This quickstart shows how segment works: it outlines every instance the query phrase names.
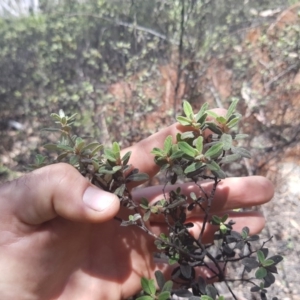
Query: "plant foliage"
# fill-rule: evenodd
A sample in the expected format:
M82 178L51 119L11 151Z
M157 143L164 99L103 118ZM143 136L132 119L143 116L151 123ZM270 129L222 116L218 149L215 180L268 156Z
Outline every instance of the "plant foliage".
M226 175L224 169L225 165L250 156L249 150L239 147L239 140L245 136L230 132L231 128L236 125L241 118L240 114L236 112L237 100L233 99L226 115L219 115L205 104L195 114L189 102L183 101L184 116L177 116L178 122L187 128L185 132L177 134L175 143L169 135L165 140L162 148L154 148L152 152L155 162L166 175L165 187L176 184L180 179L194 182L199 189L198 193L183 194L180 188L175 188L167 193L164 189L164 197L151 206L145 197L139 205L133 201L127 184L133 181L145 182L149 175L141 173L129 164L130 151L121 157L119 144L114 142L111 147L105 147L97 142L87 143L81 138L72 134L71 130L76 114L69 117L61 110L58 114L51 114L52 119L59 127L44 129L48 131L58 131L61 137L56 144L46 144L45 148L58 153L57 162L63 161L71 164L84 176L97 186L118 196L122 204L133 211L126 220L117 219L121 226L136 226L153 237L157 250L155 254L171 264L176 264L171 276L172 281L166 281L161 272L156 272L157 289L153 279L141 278L141 287L144 294L136 299L141 300L155 299L164 300L170 299L173 294L191 299L212 300L223 300L214 284L209 284L208 280L224 281L233 298L238 299L230 286L231 281L239 281L249 284L251 292L258 293L262 299L266 299L267 289L275 282L276 266L283 258L278 255L270 256L266 247L268 240L257 246L258 235L249 236L249 228L244 227L240 233L233 230L234 223L227 214L219 216L210 213L217 185ZM151 215L163 215L169 232L158 236L147 229L146 222ZM204 215L201 232L196 238L188 231L194 224L186 222L187 212L197 209ZM239 262L245 268L240 278L232 278L225 272L226 266ZM203 244L203 234L209 223L217 227L213 244ZM198 277L195 271L197 267L207 268L213 275L209 278ZM211 192L204 191L202 185L207 179L214 182ZM47 159L39 155L33 167L44 166ZM172 286L176 283L176 289Z

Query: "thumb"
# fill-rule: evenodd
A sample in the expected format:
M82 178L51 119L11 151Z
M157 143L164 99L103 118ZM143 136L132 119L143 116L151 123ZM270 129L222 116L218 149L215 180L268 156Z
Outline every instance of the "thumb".
M117 196L102 190L94 186L74 168L67 164L59 163L36 170L16 180L7 183L0 187L0 210L7 215L12 214L25 223L33 225L38 225L59 216L69 220L81 222L90 222L94 223L107 221L113 218L119 212L120 203Z

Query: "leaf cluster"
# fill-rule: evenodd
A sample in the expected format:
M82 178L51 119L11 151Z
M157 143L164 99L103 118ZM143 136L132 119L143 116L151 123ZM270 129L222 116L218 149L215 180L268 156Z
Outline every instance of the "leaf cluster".
M127 187L128 183L137 181L142 182L148 180L148 175L144 173L139 173L138 169L132 167L129 163L131 152L127 152L122 156L120 147L118 143L114 142L111 147L105 147L98 142L86 143L82 138L72 134L71 127L75 119L76 115L66 116L64 112L60 110L59 114L51 114L51 118L60 127L49 128L45 128L44 131L60 133L60 139L55 143L47 144L43 146L50 151L55 151L58 155L54 162L67 162L73 166L85 177L97 186L107 191L115 193L122 200L124 205L134 205L130 198L130 193ZM45 165L45 158L37 155L37 163L32 167L40 167Z
M226 177L225 173L222 169L222 165L234 162L241 159L242 157L251 158L250 152L246 149L238 146L238 140L246 137L246 135L240 134L229 134L229 130L236 126L242 116L234 111L239 100L234 99L227 112L226 116L220 116L216 113L208 109L208 103L204 104L195 115L189 102L183 101L183 109L185 116L178 116L177 121L188 129L182 133L178 133L174 144L171 136L166 138L163 149L154 148L152 152L155 157L155 161L160 167L161 171L166 170L170 176L170 181L173 185L179 176L184 176L195 180L205 174L210 173L218 178L222 179Z
M283 258L277 254L268 258L267 240L258 248L253 244L259 240L259 235L249 236L249 228L244 227L240 233L233 230L234 222L229 219L229 215L212 215L210 211L218 183L227 176L222 166L250 156L250 151L239 146L238 141L246 136L229 131L238 125L242 115L236 113L237 99L233 99L226 115L219 115L209 109L206 103L195 114L189 102L183 101L184 116L177 117L177 121L183 126L183 130L177 134L175 140L170 136L166 137L162 148L154 148L152 152L155 162L165 174L166 182L163 191L164 197L152 205L145 197L138 204L133 201L128 184L135 181L142 182L148 179L148 175L141 173L130 165L130 152L122 154L119 144L114 142L111 147L105 147L97 142L87 143L81 138L72 134L72 124L76 116L67 117L62 110L57 114L50 115L59 128L49 128L45 130L61 133L57 143L45 145L46 149L58 152L57 161L64 161L74 166L80 173L97 186L118 196L123 205L133 210L133 214L129 214L127 219L117 219L121 226L136 226L153 237L157 250L155 256L165 260L174 267L171 276L172 281L165 281L162 274L158 272L155 275L159 289L157 289L153 279L141 278L141 284L144 294L139 296L138 300L149 300L153 299L164 300L170 299L175 294L189 299L212 300L224 300L215 285L207 284L209 280L225 281L232 296L235 300L237 298L227 283L238 280L251 285L251 292L259 292L262 299L266 299L267 289L275 282L276 266ZM157 236L147 228L147 221L154 215L160 215L164 218L167 231ZM195 210L203 215L203 224L199 236L193 236L190 231L194 224L188 221L187 214ZM177 185L167 193L165 189L168 184L175 185L180 180L193 181L198 190L186 195ZM245 267L241 278L231 278L224 270L229 264L239 262ZM214 226L216 230L213 243L207 244L203 243L204 233L208 226ZM206 269L211 275L206 278L196 275L198 266ZM46 165L46 158L39 156L34 167ZM201 183L210 180L213 184L210 191L204 190ZM255 278L248 278L253 271ZM172 288L175 282L178 289Z

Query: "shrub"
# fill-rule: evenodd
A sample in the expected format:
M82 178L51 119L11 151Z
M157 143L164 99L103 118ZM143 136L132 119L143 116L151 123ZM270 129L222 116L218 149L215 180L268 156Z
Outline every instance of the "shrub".
M225 116L219 115L209 109L205 103L195 115L191 106L187 101L183 102L184 116L177 117L178 122L187 128L185 132L177 134L175 144L170 135L166 138L162 149L156 147L152 151L156 164L160 166L160 171L165 173L164 197L153 205L149 205L148 200L144 197L139 205L132 200L128 184L133 181L138 181L142 182L148 179L148 175L141 173L129 165L130 151L121 157L119 144L114 142L111 148L105 147L97 142L86 144L84 140L80 137L72 135L71 126L75 118L75 114L69 117L61 110L59 114L51 114L52 118L61 128L49 128L44 130L60 132L61 138L57 143L44 145L46 149L60 152L55 161L64 161L70 163L84 176L97 186L118 196L122 205L132 210L127 219L120 219L115 216L116 222L120 222L120 226L136 226L154 238L154 242L158 251L153 255L168 260L169 264L177 264L172 273L172 281L166 281L161 272L154 273L159 287L157 291L153 279L141 278L141 284L144 295L138 296L138 300L170 299L171 295L183 296L191 299L212 300L216 299L221 300L226 298L219 294L214 284L207 284L208 279L224 281L233 298L237 299L235 293L230 286L230 282L237 281L249 284L252 292L260 293L261 299L266 299L267 289L275 282L276 266L283 258L279 255L270 256L266 246L270 239L257 246L254 242L260 239L258 235L249 236L249 228L244 227L240 233L233 230L234 223L227 215L210 217L210 212L217 186L226 175L223 169L224 165L232 163L244 157L249 158L251 153L237 144L239 140L245 138L244 134L230 133L241 119L241 115L235 109L238 101L234 99ZM199 236L195 237L190 234L189 228L193 227L193 223L186 223L186 212L198 208L204 214L202 228ZM157 236L147 228L146 223L151 215L163 214L169 233ZM166 186L176 184L179 179L193 182L199 189L201 196L199 197L193 192L188 195L183 193L180 188L175 188L167 193ZM240 278L231 277L225 273L226 266L238 262L243 266L244 270ZM215 225L218 229L214 236L214 243L205 245L202 241L204 232L209 224ZM210 270L214 275L210 278L197 277L194 269L201 266ZM35 168L47 164L46 157L39 155L34 166L30 166ZM202 185L205 180L213 180L213 185L210 191L204 191ZM173 289L173 282L179 284L180 289Z

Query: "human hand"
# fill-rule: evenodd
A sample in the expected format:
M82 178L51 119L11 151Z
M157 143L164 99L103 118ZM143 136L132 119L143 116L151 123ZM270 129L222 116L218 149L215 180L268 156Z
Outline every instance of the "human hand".
M44 300L51 299L72 300L125 299L135 294L140 288L140 277L150 278L156 269L161 269L168 273L168 269L164 265L155 263L152 256L155 246L152 238L135 226L122 227L113 217L117 215L125 219L129 212L124 208L120 208L119 201L116 196L94 187L71 166L64 164L58 164L42 168L0 187L0 299L13 299ZM233 209L259 205L270 200L273 194L273 187L267 179L259 177L225 179L218 185L211 212L215 214L222 214ZM175 136L179 125L173 125L124 151L132 150L131 163L141 171L153 176L158 170L150 153L153 147L162 146L164 139L169 135ZM257 212L230 212L230 218L236 221L236 231L247 225L253 235L264 227L264 218ZM162 186L156 186L137 190L132 194L137 202L143 195L152 203L162 198ZM201 231L202 217L201 212L194 211L188 217L188 221L194 223L193 232L196 236ZM158 219L149 222L150 230L158 234L166 229L165 225ZM204 236L207 242L212 241L214 228L209 226ZM186 184L182 186L183 191L194 189L193 184ZM207 183L205 188L209 189L211 183Z

